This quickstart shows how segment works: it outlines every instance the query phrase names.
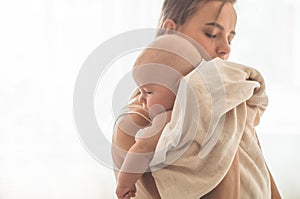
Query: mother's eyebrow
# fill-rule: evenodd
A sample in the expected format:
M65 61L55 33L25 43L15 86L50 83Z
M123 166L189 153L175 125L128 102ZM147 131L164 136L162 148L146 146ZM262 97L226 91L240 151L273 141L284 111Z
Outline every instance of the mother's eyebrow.
M208 26L212 26L216 27L222 31L224 31L224 27L218 23L214 22L211 22L204 24ZM234 35L236 35L236 33L233 29L230 33Z

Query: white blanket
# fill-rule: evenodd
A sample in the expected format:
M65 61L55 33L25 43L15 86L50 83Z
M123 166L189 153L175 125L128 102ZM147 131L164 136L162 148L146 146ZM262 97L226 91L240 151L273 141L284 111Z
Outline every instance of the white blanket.
M259 122L260 117L267 106L268 99L265 93L265 85L262 77L257 70L239 64L228 62L217 58L208 62L204 61L181 81L172 114L172 118L165 128L158 143L155 153L150 165L158 189L162 198L166 199L199 198L215 188L225 176L230 167L236 153L239 152L240 162L240 196L244 199L262 198L266 199L271 197L270 178L261 150L258 144L254 128Z

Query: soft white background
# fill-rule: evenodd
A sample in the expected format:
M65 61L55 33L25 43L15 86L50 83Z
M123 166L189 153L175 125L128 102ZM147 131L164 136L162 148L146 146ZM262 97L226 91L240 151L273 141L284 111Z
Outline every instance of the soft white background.
M122 32L139 28L156 27L162 0L26 0L12 0L8 1L0 0L0 199L64 199L68 198L77 199L110 199L114 198L115 181L112 170L103 166L90 156L81 143L74 123L72 109L74 84L81 65L90 53L104 41ZM236 6L239 18L236 37L232 46L232 55L230 60L255 67L262 72L266 80L270 103L257 130L266 160L284 198L300 198L300 192L300 159L298 154L300 142L300 104L300 88L298 56L300 43L300 4L299 0L240 0ZM108 100L104 106L98 103L96 112L107 137L111 136L110 130L113 119L109 110L100 107L111 107ZM125 68L116 72L115 76L122 76L129 66L134 56L127 55L121 63L128 63ZM114 83L109 81L109 74L104 85L113 87Z

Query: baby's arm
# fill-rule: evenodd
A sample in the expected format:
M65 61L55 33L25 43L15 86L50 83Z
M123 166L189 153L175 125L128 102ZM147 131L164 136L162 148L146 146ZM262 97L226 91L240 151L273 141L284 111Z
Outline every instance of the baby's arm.
M171 111L167 111L159 114L160 115L155 116L150 127L146 128L144 133L142 137L138 139L134 145L130 149L125 159L118 177L118 183L116 193L119 198L124 198L128 194L132 194L132 190L134 190L134 186L137 180L145 173L149 166L149 164L153 156L155 149L164 127L170 121L171 117Z

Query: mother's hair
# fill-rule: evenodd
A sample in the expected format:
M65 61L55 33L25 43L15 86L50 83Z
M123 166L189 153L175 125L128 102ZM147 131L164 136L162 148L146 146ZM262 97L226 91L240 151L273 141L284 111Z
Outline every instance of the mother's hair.
M219 11L216 16L216 20L222 8L225 3L236 3L236 0L165 0L163 4L161 12L159 21L158 28L163 28L163 25L166 20L169 19L173 20L177 25L181 25L184 24L187 19L195 13L196 13L198 8L199 4L204 4L211 1L219 1L223 2L222 6L221 6Z

